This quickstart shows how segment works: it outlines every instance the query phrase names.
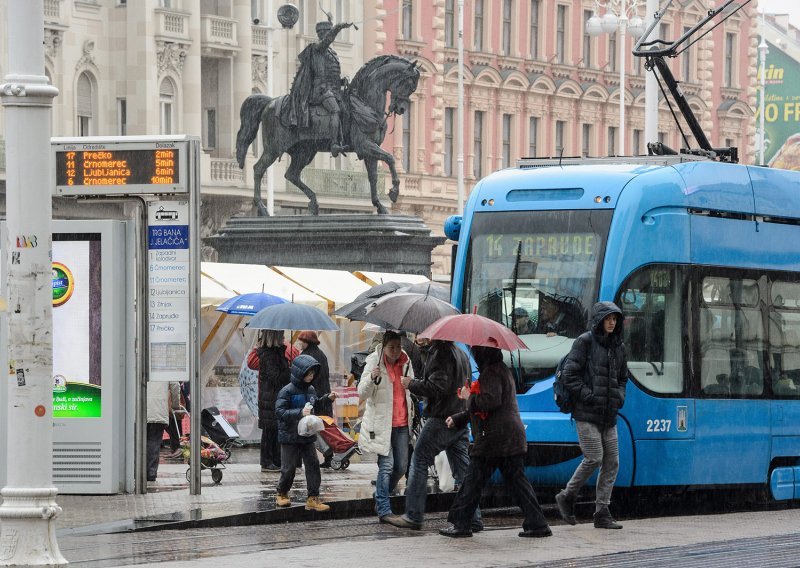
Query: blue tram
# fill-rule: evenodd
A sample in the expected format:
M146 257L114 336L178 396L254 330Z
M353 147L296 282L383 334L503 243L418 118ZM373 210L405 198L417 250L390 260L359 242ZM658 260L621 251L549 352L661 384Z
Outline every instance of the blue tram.
M564 486L581 457L573 421L555 407L552 389L555 366L587 323L591 307L596 300L613 300L623 309L631 378L619 422L620 462L617 487L768 486L774 499L800 499L800 173L697 159L687 155L613 159L525 159L517 167L497 172L477 183L461 217L449 220L445 232L456 241L451 300L465 312L476 311L516 330L530 349L506 354L518 384L518 400L529 446L526 472L536 485Z

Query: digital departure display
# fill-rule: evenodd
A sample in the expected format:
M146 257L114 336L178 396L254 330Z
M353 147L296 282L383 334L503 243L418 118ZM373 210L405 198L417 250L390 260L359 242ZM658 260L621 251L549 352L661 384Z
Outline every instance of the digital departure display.
M56 152L57 185L73 186L148 184L162 185L179 183L179 158L178 151L174 149L158 149L154 150L104 150Z
M180 193L187 192L186 174L187 170L185 144L181 141L143 141L96 143L88 140L75 143L53 143L56 172L56 190L59 195L106 195Z

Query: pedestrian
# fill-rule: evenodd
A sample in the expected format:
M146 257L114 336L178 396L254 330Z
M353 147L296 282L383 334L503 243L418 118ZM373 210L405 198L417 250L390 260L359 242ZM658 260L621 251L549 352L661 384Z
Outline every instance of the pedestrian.
M321 398L331 392L329 367L327 357L319 346L320 342L316 331L302 331L297 338L296 345L300 353L311 356L318 362L320 366L312 384L318 397ZM319 414L327 416L333 416L333 406L326 397L324 398L320 407Z
M362 451L376 453L378 457L378 470L375 495L375 511L381 522L389 522L393 517L389 497L407 470L411 428L415 411L410 394L403 384L403 377L413 378L413 370L408 355L401 349L401 336L395 331L386 331L383 336L381 347L368 355L358 387L359 398L366 403L359 438L359 446Z
M169 382L149 381L147 387L147 458L146 469L147 481L156 481L160 458L160 450L163 440L164 433L170 421L170 410L172 401L179 401L180 388L177 382Z
M598 467L600 471L596 485L596 504L594 518L594 527L606 529L622 529L621 525L614 520L609 511L610 500L619 465L618 441L616 424L618 411L624 404L628 373L625 350L622 340L623 323L621 309L613 302L598 302L594 307L591 328L576 339L563 366L563 380L574 406L572 417L575 421L580 446L584 457L564 489L555 496L560 515L568 524L576 525L575 502L581 488Z
M314 441L317 436L301 436L298 431L298 425L302 417L307 416L318 410L323 403L336 398L336 393L329 393L323 397L318 398L312 385L316 373L321 365L311 356L300 354L292 362L290 383L281 389L277 397L275 411L278 421L278 436L281 452L281 472L277 487L276 505L280 507L290 506L291 501L288 493L293 483L297 466L302 462L305 470L307 493L305 509L321 512L329 510L329 506L320 501L319 494L321 481L320 466L318 461Z
M471 524L484 487L496 469L500 470L505 484L524 514L523 531L519 533L519 537L548 537L552 534L531 485L524 472L524 457L527 451L525 431L518 408L514 380L503 360L502 352L494 347L473 346L471 350L480 374L470 387L463 387L458 394L465 401L467 410L447 418L446 423L449 428L460 428L470 420L474 442L466 475L448 515L448 520L453 526L439 529L441 535L455 538L472 537Z
M281 470L281 453L278 441L278 425L275 410L275 404L279 391L290 382L290 369L286 354L286 346L284 342L284 332L280 330L261 330L260 335L260 342L257 351L259 363L258 394L258 422L261 429L260 463L262 472Z
M445 451L457 485L463 481L469 462L468 446L469 442L466 420L459 428L449 428L445 419L463 411L464 403L458 396L460 388L470 381L471 368L466 354L452 342L436 340L429 347L422 377L415 378L405 377L401 381L413 396L424 398L424 423L416 441L412 456L409 476L405 494L406 500L405 515L388 518L389 523L398 527L419 530L423 525L427 494L428 470L440 452ZM471 527L475 533L483 529L479 509L476 508Z
M301 332L297 338L296 345L300 352L314 358L321 365L312 383L318 397L322 398L318 414L333 417L333 405L325 395L331 392L329 368L327 358L319 346L320 341L315 331L307 330ZM328 445L318 436L316 442L316 447L324 455L324 461L319 465L323 468L330 468L333 452Z
M177 391L170 382L169 403L169 407L171 410L169 414L169 423L166 430L169 437L169 445L171 453L167 456L172 459L176 459L182 457L183 453L183 449L181 446L181 438L183 434L182 423L184 412L184 406L182 403L182 390L181 383L176 383Z

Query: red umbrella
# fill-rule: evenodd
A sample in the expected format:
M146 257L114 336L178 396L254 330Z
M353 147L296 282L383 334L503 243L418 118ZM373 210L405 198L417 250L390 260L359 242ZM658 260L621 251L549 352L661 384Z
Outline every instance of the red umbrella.
M459 314L444 317L435 322L420 333L417 337L435 340L445 340L461 342L473 346L487 346L507 350L528 349L525 343L509 329L491 319L475 314Z

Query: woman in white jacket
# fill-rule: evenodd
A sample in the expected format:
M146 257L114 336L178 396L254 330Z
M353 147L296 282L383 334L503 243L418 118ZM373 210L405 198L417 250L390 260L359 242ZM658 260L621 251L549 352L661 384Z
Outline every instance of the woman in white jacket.
M358 388L360 400L365 401L365 408L359 438L360 449L364 452L376 453L378 457L378 472L375 495L375 510L381 522L386 522L392 515L389 496L407 470L410 433L416 409L408 391L401 383L402 376L413 378L413 370L408 355L402 350L400 334L388 330L384 335L382 345L367 357Z

